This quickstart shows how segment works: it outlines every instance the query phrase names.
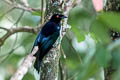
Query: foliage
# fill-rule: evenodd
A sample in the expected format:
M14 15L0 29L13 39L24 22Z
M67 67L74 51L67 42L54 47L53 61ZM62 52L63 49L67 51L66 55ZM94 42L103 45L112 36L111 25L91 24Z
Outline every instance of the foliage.
M0 73L1 71L0 76L0 80L9 80L10 78L19 66L24 57L29 53L30 53L30 52L32 48L32 46L36 37L36 35L31 33L16 33L18 34L14 34L7 39L2 47L0 47ZM6 4L4 0L0 0L0 27L4 27L8 29L17 27L27 26L36 27L40 21L40 16L37 15L40 15L39 12L35 12L31 13L26 11L23 13L23 15L20 20L17 24L15 24L19 17L23 11L24 10L17 9L13 9L11 5ZM41 3L39 2L41 1L37 0L38 3L35 2L37 1L29 0L30 7L35 8L39 8ZM33 71L33 70L29 72L25 75L23 80L34 80ZM7 32L5 31L0 29L0 38ZM20 4L20 0L16 0L18 4L19 2ZM12 9L12 10L10 12L6 12L10 10L10 9Z
M104 68L107 68L110 64L112 59L112 64L114 67L114 68L119 70L119 56L120 50L118 50L120 45L115 43L119 42L120 40L116 41L112 41L110 35L110 30L113 29L119 31L120 29L120 23L119 25L120 17L120 13L114 12L106 12L100 11L102 12L96 12L91 4L91 0L88 1L88 3L84 4L87 0L83 0L82 2L83 3L78 5L70 11L68 22L68 24L72 26L71 33L69 33L67 33L68 37L66 38L68 38L67 42L64 36L62 43L62 46L64 50L64 55L65 53L67 57L66 59L66 63L68 70L68 75L70 75L72 74L72 79L75 80L87 80L91 79L100 80L104 80ZM119 72L117 71L113 76L113 80L118 80L120 79L119 76ZM70 38L72 32L73 35L75 35L77 39L77 41L75 41L74 36L72 39ZM93 40L95 42L91 42L86 36L90 36L89 38ZM82 48L81 46L86 46L87 43L87 48L83 47L85 48ZM84 52L80 50L82 49L80 48L85 49ZM78 55L75 59L74 56L77 54ZM80 56L80 60L78 60L78 56ZM72 67L69 66L74 66L74 68ZM91 46L95 44L95 46ZM71 77L69 76L69 77L71 80ZM67 43L70 42L69 44ZM68 48L70 49L65 49ZM74 52L72 51L75 50ZM68 57L71 56L73 57ZM74 74L77 73L79 74ZM87 4L87 8L86 6ZM116 74L117 72L118 74Z
M61 61L63 64L63 66L66 66L66 76L67 76L66 80L88 80L92 79L99 80L104 80L104 68L107 68L110 64L111 60L113 61L112 63L114 68L118 69L112 77L113 80L120 80L120 76L119 78L120 73L119 71L120 61L119 56L120 58L120 49L119 51L120 44L120 40L114 41L111 40L109 31L110 29L114 29L118 31L120 31L120 23L119 25L120 17L120 13L116 12L106 12L100 11L102 12L96 12L94 8L91 0L82 0L82 2L72 9L68 17L68 24L72 26L72 27L66 34L62 40L60 53L62 54L61 57ZM26 55L29 53L32 47L34 40L36 36L30 33L20 33L12 35L10 38L9 37L1 48L0 52L0 78L2 74L5 78L0 80L9 80L9 78L15 71L17 69L20 62L24 57ZM32 27L37 26L40 20L40 12L35 11L31 13L25 12L22 18L17 25L21 26L25 26L27 25ZM0 17L0 26L8 26L8 25L12 26L15 22L20 14L22 12L18 10L14 10L7 14L7 17ZM1 16L7 11L12 8L12 7L6 4L2 1L0 1L0 16ZM39 7L40 3L33 0L28 0L31 7ZM27 76L26 74L23 80L33 80L33 72L28 72ZM8 55L11 55L6 59L4 63L1 63L2 60L7 56L9 51L12 51L10 50L16 47L16 46L20 46ZM6 32L1 30L0 30L0 37ZM66 55L66 58L63 57L63 54ZM14 43L15 39L16 41L14 45ZM4 55L5 54L4 58L2 55ZM17 35L17 40L16 38Z

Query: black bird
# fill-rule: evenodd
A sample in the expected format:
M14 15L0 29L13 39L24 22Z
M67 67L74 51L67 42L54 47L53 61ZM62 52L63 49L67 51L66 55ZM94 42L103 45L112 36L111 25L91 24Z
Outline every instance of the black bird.
M38 46L38 48L39 48L37 52L34 56L36 57L36 60L34 64L34 68L37 70L38 74L40 70L40 65L42 60L47 53L52 47L53 45L56 41L60 34L61 24L60 26L60 21L65 18L67 18L67 17L61 14L54 14L48 22L43 26L38 35L33 46L34 49L34 46Z

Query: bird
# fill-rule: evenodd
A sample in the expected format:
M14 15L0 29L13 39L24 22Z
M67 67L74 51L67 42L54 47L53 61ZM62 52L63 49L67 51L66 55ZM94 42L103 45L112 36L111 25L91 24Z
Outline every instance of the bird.
M60 34L61 24L60 23L62 19L67 18L67 17L61 14L53 14L49 21L44 24L44 26L43 26L38 34L33 46L32 51L36 45L37 47L38 45L38 50L35 54L34 56L36 57L35 64L34 62L34 67L39 74L40 70L40 66L42 61L44 57L53 46Z

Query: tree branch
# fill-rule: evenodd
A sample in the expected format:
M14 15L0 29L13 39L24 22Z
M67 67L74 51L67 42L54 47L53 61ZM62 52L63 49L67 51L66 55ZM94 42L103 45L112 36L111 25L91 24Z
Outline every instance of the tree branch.
M2 13L4 14L0 16L0 19L2 19L2 17L3 17L7 14L15 9L15 7L13 7L7 11L4 13Z
M12 76L10 80L22 80L22 79L26 73L27 73L29 68L31 67L33 63L36 58L35 59L34 55L38 50L38 46L37 46L33 49L32 53L31 53L26 57L21 65L17 70L15 74Z
M36 8L32 8L23 6L19 4L13 6L15 7L15 8L23 10L30 12L35 11L40 11L42 9Z
M0 27L0 29L2 29L6 31L9 31L9 29L2 27Z
M23 2L23 5L19 4L15 1L13 2L9 0L10 1L6 0L3 0L3 1L12 6L15 8L23 10L30 12L35 11L40 11L42 9L36 8L30 8L26 1L25 0L21 1Z
M20 27L8 29L4 28L1 29L7 30L7 32L4 36L0 38L0 46L2 46L6 39L12 35L19 32L27 32L35 34L39 32L40 28L40 27L33 28L31 27L26 26L24 27Z

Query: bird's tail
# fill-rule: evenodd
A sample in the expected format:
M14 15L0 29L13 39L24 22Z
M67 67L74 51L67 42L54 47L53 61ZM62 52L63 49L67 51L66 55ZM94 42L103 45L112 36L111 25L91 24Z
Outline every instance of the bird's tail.
M40 80L40 73L38 73L38 72L34 67L34 76L35 80Z
M34 68L34 76L35 80L40 80L40 73L38 73Z
M34 64L34 69L35 67L34 72L34 74L35 80L40 80L40 63L37 59Z
M40 50L39 49L35 55L34 55L36 58L34 65L34 67L39 74L40 70L41 60L39 58L40 54Z
M34 64L34 67L39 74L40 71L40 67L41 61L36 58L36 60Z
M36 59L34 65L34 74L35 80L40 80L40 70L41 60L39 60L40 50L38 48L38 50L34 56L36 57Z

